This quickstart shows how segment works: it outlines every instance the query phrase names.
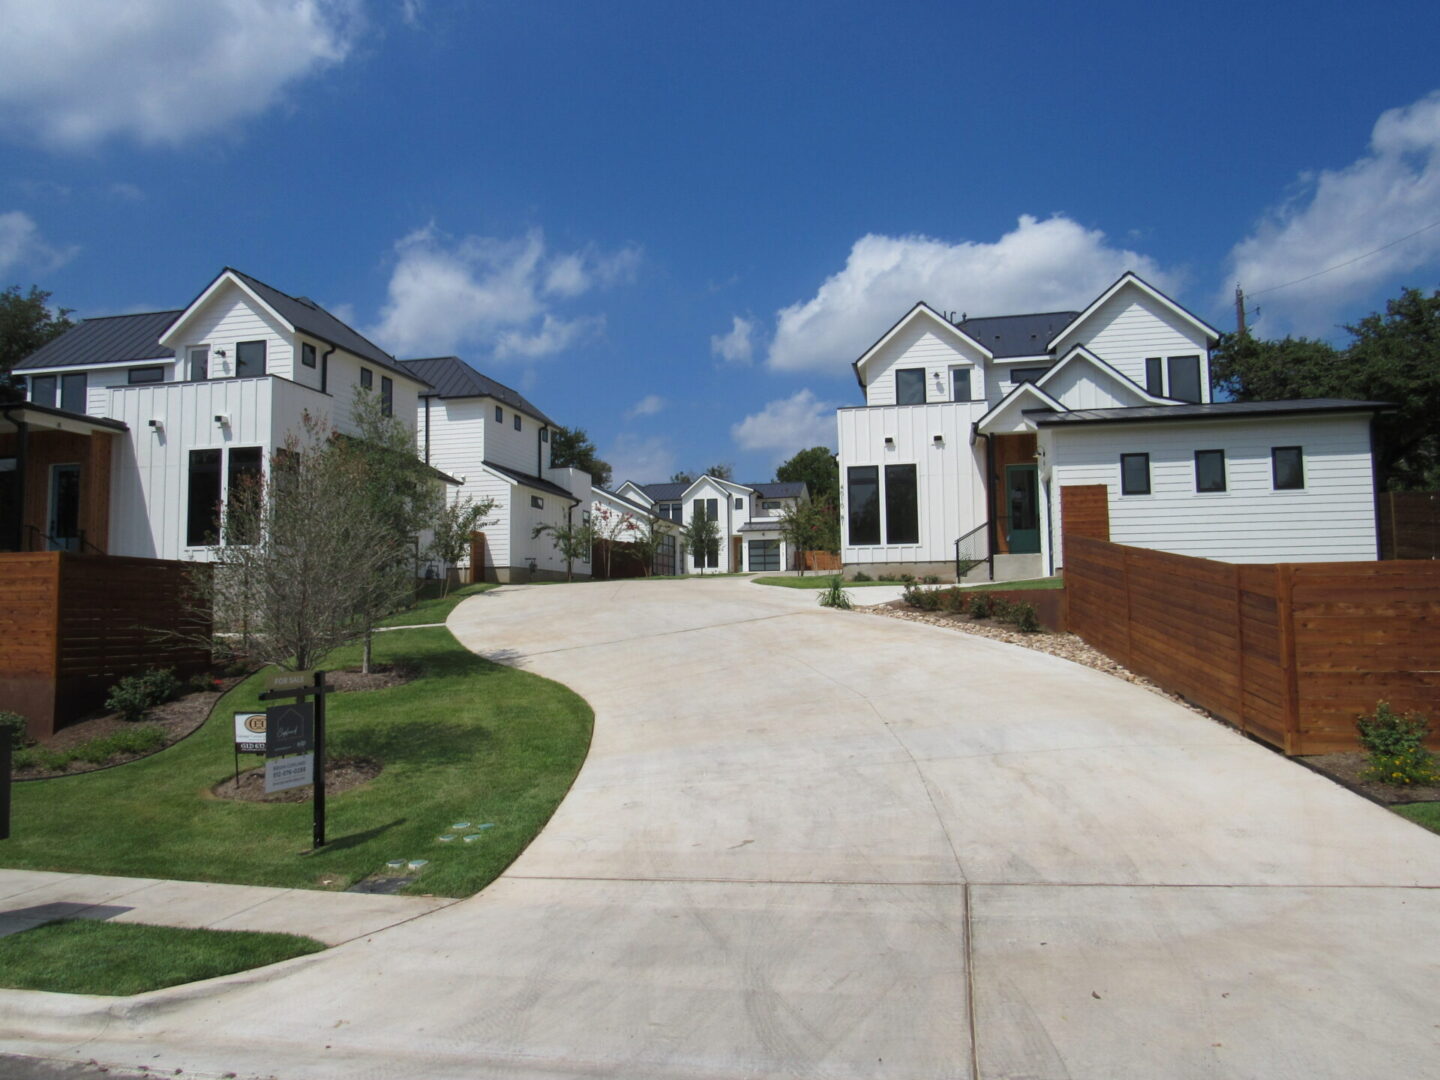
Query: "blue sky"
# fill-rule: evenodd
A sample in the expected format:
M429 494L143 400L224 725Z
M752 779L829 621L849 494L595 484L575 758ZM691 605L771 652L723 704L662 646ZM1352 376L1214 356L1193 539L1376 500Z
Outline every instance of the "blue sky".
M916 300L975 315L1082 306L1128 267L1224 329L1234 326L1230 298L1237 277L1254 296L1260 332L1330 336L1404 286L1440 284L1440 4L1253 5L727 3L489 4L427 0L55 0L0 0L0 284L38 284L83 316L182 306L228 263L289 292L314 296L399 356L454 354L527 393L558 421L585 428L622 478L663 479L676 468L733 462L739 479L769 479L778 459L833 436L833 406L860 402L849 362Z

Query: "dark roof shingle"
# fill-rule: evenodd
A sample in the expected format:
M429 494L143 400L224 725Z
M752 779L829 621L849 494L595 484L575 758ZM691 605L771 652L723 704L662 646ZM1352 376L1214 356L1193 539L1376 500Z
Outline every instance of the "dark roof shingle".
M1062 311L1057 312L991 317L967 318L956 324L959 329L991 352L997 360L1010 357L1044 355L1047 351L1048 343L1078 316L1080 312Z
M581 501L564 488L548 480L505 466L500 465L492 461L486 460L482 463L487 467L507 477L515 482L534 489L547 492L570 500L576 503Z
M139 314L89 318L45 345L15 366L16 370L54 367L103 365L174 358L173 350L160 345L158 339L182 312L176 310Z
M1203 404L1151 405L1117 408L1074 410L1061 413L1050 410L1025 410L1025 414L1038 426L1052 427L1069 425L1238 418L1317 413L1356 412L1375 412L1394 408L1387 402L1338 399L1297 399L1278 401L1225 402Z
M434 395L443 399L487 396L528 414L553 427L558 425L518 392L484 375L456 356L405 360L399 363L435 387Z

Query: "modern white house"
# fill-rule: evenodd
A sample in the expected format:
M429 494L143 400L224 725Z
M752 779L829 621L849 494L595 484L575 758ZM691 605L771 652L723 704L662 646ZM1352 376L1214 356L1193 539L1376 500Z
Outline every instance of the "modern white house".
M551 467L551 437L557 424L519 393L481 373L456 356L401 361L401 366L427 387L419 394L416 431L423 461L463 482L452 491L451 498L495 499L495 505L462 567L480 570L470 579L509 582L565 578L567 563L556 548L551 533L534 534L537 527L561 528L589 520L593 478L581 469ZM574 561L569 573L580 580L590 575L589 559Z
M686 561L690 570L723 572L776 571L793 568L796 557L782 537L778 523L787 506L795 506L809 499L808 487L801 482L744 484L705 475L689 483L666 483L644 484L628 481L616 489L619 495L645 507L661 518L682 526L701 513L718 522L720 541L718 551L712 554L686 552Z
M606 541L621 545L632 544L644 536L652 521L661 537L650 572L659 575L670 575L679 572L679 526L669 519L660 518L654 508L605 488L594 486L591 491L590 519L596 530L598 541ZM606 574L608 569L597 565L594 572L598 575Z
M428 382L308 298L291 296L232 268L225 268L185 307L168 311L86 319L15 366L26 382L28 402L0 416L0 475L13 477L0 499L24 508L12 525L10 547L19 550L70 550L171 559L205 559L216 534L216 513L237 481L267 469L271 455L301 430L307 413L343 432L353 432L351 409L356 386L371 389L392 413L410 423Z
M1320 400L1240 404L1211 401L1209 359L1219 332L1132 273L1126 273L1083 310L956 319L919 302L852 364L866 404L838 410L838 454L842 483L842 558L847 571L949 574L984 559L985 572L1006 580L1052 573L1061 566L1062 491L1069 486L1104 486L1114 542L1235 562L1358 560L1378 557L1369 427L1382 403Z

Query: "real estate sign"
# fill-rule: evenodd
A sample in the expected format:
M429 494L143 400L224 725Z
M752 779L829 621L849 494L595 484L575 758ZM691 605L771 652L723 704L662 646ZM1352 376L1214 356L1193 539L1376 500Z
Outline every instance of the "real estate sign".
M234 712L234 733L235 749L237 753L266 753L266 740L267 714L263 712Z
M267 757L272 758L311 752L315 749L314 720L314 705L308 702L295 703L271 706L267 710L267 743L265 750Z
M313 782L314 774L314 753L308 753L284 758L267 758L266 765L265 790L267 794L305 785Z

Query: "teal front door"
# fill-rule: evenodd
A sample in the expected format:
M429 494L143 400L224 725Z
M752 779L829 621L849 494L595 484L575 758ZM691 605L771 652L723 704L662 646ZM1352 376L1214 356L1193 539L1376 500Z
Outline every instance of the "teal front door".
M1036 465L1007 465L1005 469L1006 513L1006 535L1009 552L1013 554L1039 553L1040 547L1037 492L1038 488Z

